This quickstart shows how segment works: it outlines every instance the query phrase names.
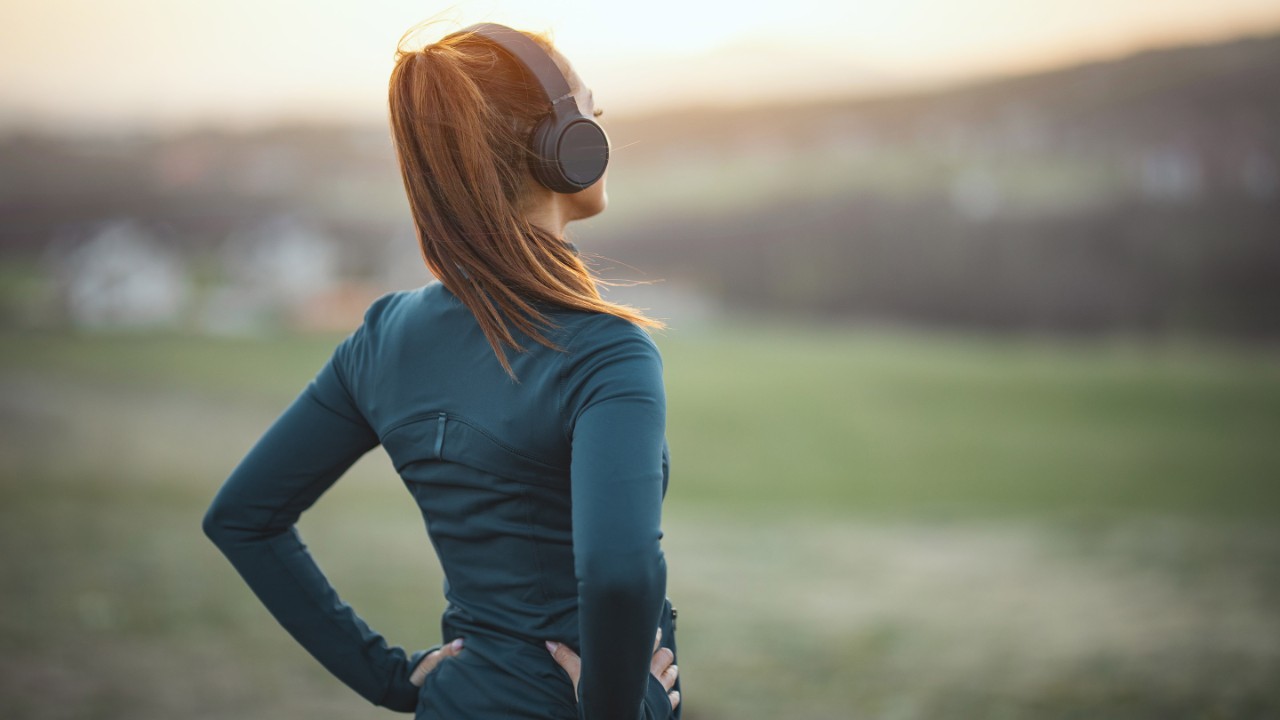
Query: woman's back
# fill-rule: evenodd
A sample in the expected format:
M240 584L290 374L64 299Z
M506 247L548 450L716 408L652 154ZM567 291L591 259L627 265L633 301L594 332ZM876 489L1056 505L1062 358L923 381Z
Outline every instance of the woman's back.
M440 675L423 698L450 718L448 702L474 703L476 695L457 686L464 675L489 695L525 695L508 713L522 707L530 717L547 717L531 694L571 703L571 689L550 684L548 678L565 678L542 645L551 638L579 647L578 586L574 571L574 529L570 488L575 422L582 412L609 412L609 425L590 434L597 447L578 447L576 479L583 484L609 485L592 494L591 527L603 532L580 532L579 551L590 554L595 543L611 565L617 552L649 554L648 564L661 564L657 507L627 494L665 492L667 476L662 414L663 391L658 353L645 331L612 315L562 311L549 314L561 327L550 335L565 351L559 352L526 340L526 351L510 357L518 384L504 373L470 311L438 282L417 290L385 296L370 309L364 327L337 351L335 361L355 408L364 414L422 511L446 578L449 608L442 622L442 639L465 637L466 651L452 662L465 666ZM492 691L504 674L520 685L500 694ZM578 717L570 703L563 716Z
M668 479L661 360L649 335L631 323L608 314L546 309L557 328L547 333L561 351L528 341L509 359L519 383L507 376L468 308L438 282L414 290L385 295L371 306L361 327L341 343L313 381L234 472L212 507L206 527L288 630L334 673L380 705L393 689L378 685L380 673L402 674L399 648L390 648L344 605L298 546L264 556L237 553L231 527L269 532L279 523L291 523L361 454L381 443L420 508L444 573L448 608L441 622L441 641L464 638L465 650L430 673L416 700L419 717L513 718L577 718L572 685L542 645L547 639L564 642L587 657L607 654L615 642L662 626L665 646L675 649L670 604L665 601L665 564L660 546L660 507ZM313 462L297 485L278 489L278 506L260 490L303 453ZM291 577L305 576L333 600L313 608L305 595L277 586ZM332 626L344 627L360 652L329 647ZM601 701L635 695L635 688L599 687ZM322 486L305 477L329 478ZM598 648L581 647L584 637Z

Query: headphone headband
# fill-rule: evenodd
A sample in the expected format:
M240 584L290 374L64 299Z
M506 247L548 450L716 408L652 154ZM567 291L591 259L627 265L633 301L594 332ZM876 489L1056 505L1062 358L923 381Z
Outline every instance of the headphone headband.
M524 34L507 26L494 23L477 23L461 30L460 33L476 34L489 40L513 56L536 77L548 100L554 106L572 95L566 78L545 49Z

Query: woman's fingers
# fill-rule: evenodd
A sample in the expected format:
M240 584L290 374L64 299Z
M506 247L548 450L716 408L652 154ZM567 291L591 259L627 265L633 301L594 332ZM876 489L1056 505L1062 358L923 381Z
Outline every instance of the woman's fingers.
M669 648L661 647L653 654L651 661L651 673L661 681L669 668L673 667L674 655ZM667 688L670 689L670 684L667 684Z
M678 676L678 666L674 664L670 664L660 675L655 676L666 690L671 691Z
M575 693L576 699L581 667L580 657L565 644L552 641L546 641L545 646L552 655L554 660L562 667L570 677Z
M581 662L579 656L565 644L551 641L545 643L548 650L552 655L555 660L569 675L576 686L580 675Z
M655 641L654 652L651 661L651 672L658 680L664 689L668 691L668 698L674 710L680 704L680 693L672 689L678 676L678 667L674 662L674 654L670 649L660 646L662 631L659 627Z
M668 693L673 709L679 705L680 699L679 693L672 689L678 676L678 666L674 664L674 654L670 649L660 646L661 636L661 629L659 629L655 638L654 651L651 662L651 672ZM555 660L568 674L574 686L576 694L581 671L581 659L572 649L562 643L547 641L545 645Z
M655 660L654 665L654 669L651 671L654 676L667 691L672 690L678 677L679 670L677 665L671 662L670 651L665 649L654 655L656 658L663 654L664 650L666 656L662 661L663 668L658 669L659 662Z
M463 638L457 638L447 645L426 655L411 674L410 679L411 684L419 687L423 685L428 674L445 658L456 656L463 649Z
M672 690L678 676L678 667L674 662L674 652L668 648L660 647L661 629L659 629L651 662L651 673L660 683L668 693L668 698L674 710L680 704L680 695L678 691Z

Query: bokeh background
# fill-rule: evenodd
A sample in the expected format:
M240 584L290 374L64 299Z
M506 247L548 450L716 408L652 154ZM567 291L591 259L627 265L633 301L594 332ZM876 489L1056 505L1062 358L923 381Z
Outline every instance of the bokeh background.
M688 718L1256 718L1280 716L1280 5L1270 1L916 0L893 3L463 2L447 8L404 2L6 0L0 4L0 659L0 718L371 718L384 716L330 677L280 630L200 531L200 517L219 484L379 294L428 282L417 253L386 126L385 84L400 33L429 17L423 40L480 19L551 31L594 91L614 143L607 213L571 227L572 237L606 277L647 283L608 291L663 318L673 471L664 524ZM440 576L415 508L385 457L375 450L304 516L299 529L342 596L393 643L415 650L439 641Z

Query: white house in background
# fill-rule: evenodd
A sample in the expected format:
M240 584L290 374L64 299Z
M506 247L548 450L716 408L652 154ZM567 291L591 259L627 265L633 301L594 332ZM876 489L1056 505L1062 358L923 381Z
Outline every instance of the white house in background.
M135 221L127 218L106 222L86 241L55 260L70 318L75 325L88 328L140 328L170 326L177 324L191 295L191 286L181 257Z
M222 248L222 261L231 285L242 291L276 302L290 304L304 300L312 294L324 290L337 279L338 261L338 246L334 239L292 215L280 214L230 236Z
M1203 168L1200 159L1191 149L1178 144L1168 144L1144 149L1140 157L1139 171L1140 187L1144 196L1153 200L1180 202L1194 198L1201 193L1203 185Z
M198 320L204 332L226 335L250 335L268 332L306 311L306 306L311 300L328 292L338 280L338 246L334 239L294 216L281 214L229 235L220 250L220 260L226 280L205 292Z

